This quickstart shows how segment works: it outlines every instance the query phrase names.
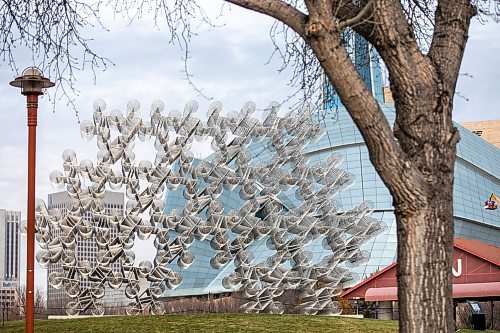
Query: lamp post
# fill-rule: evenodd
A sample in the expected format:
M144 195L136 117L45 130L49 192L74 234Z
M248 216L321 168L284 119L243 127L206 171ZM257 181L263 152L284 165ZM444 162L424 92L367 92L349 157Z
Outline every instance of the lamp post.
M25 323L25 333L34 333L34 286L35 232L35 203L36 139L37 114L38 104L38 96L43 94L43 89L56 85L47 78L43 77L42 71L35 67L29 67L23 71L22 76L18 77L13 81L9 82L11 86L21 88L21 93L27 97L27 115L28 137L28 185L27 208L27 261L26 284L26 300Z

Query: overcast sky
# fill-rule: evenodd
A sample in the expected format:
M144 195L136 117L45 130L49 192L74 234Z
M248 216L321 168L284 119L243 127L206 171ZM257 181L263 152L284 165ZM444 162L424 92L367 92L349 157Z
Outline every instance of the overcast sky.
M122 19L104 19L109 31L100 31L92 36L94 48L116 64L104 72L98 72L95 85L91 73L78 73L76 87L81 92L74 102L82 120L91 118L92 104L96 99L106 100L108 112L114 109L126 110L126 102L136 98L141 104L143 117L148 116L151 103L158 99L165 101L165 111L183 108L187 101L194 99L199 102L201 112L205 113L209 102L199 96L186 81L183 72L184 64L182 60L183 53L179 48L168 43L169 38L166 29L157 29L150 20L145 19L131 24ZM216 21L220 28L202 28L191 44L191 57L189 64L193 79L206 95L222 101L225 112L238 109L247 101L255 101L259 108L264 108L270 101L283 101L293 90L286 85L290 78L289 73L277 73L281 63L277 60L266 64L274 48L268 36L272 21L264 16L233 7ZM462 97L455 97L454 119L459 122L481 120L500 119L500 25L491 23L483 25L474 20L461 71L464 75L460 77L457 90ZM0 63L0 72L0 132L0 208L21 211L24 220L26 216L26 152L27 138L25 100L18 89L12 87L8 84L16 75L6 63ZM79 161L85 158L96 159L96 141L86 142L81 140L74 110L66 104L64 99L56 102L54 114L52 103L46 96L41 100L38 118L37 157L37 197L46 200L48 193L54 192L48 177L51 171L61 169L61 153L68 148L75 149ZM45 272L37 265L37 284L45 288ZM21 70L33 63L17 61ZM24 244L21 271L25 269ZM20 59L29 59L28 54L21 55Z

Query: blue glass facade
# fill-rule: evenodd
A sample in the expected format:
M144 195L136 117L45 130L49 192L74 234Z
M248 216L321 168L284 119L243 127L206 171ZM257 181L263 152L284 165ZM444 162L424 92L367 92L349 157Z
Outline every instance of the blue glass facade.
M483 203L490 194L500 192L500 150L494 146L457 124L462 138L458 146L455 168L454 201L455 233L457 237L471 238L500 246L500 212L482 209Z
M325 129L326 134L317 142L306 147L306 155L311 163L325 159L333 153L339 153L345 158L341 167L356 176L356 183L336 197L345 211L366 200L373 201L375 208L372 217L384 221L387 226L385 232L363 245L362 249L371 252L371 258L366 264L352 269L363 278L396 261L397 238L396 233L396 225L391 195L376 172L369 159L368 151L361 135L347 112L340 104L338 97L329 83L325 81L323 105L325 110L332 109L331 114L336 113L335 117L330 116L328 112L316 115L316 119ZM500 193L500 150L456 123L462 137L457 149L457 158L455 166L454 199L455 237L472 238L495 245L500 247L500 210L493 211L483 210L483 203L491 193ZM191 295L223 292L228 290L222 287L222 279L233 270L232 262L217 271L210 266L210 260L215 252L210 246L210 239L202 241L196 241L190 249L196 257L193 265L181 273L184 279L180 286L175 290L166 290L166 296ZM377 99L390 124L395 122L395 110L393 105L383 103L382 80L380 65L377 54L366 42L357 36L353 36L348 43L354 62L369 88ZM165 200L165 214L174 209L182 211L185 200L182 195L182 186L174 192L167 192ZM238 194L240 189L238 185L232 192L223 192L220 200L224 205L224 212L240 207L243 203ZM253 164L268 159L267 140L249 146L247 153L252 156ZM294 208L298 202L293 192L282 192L278 197L285 209ZM265 258L267 250L264 239L251 245L255 260ZM306 248L319 258L324 255L324 250L320 243L312 242ZM181 270L173 263L168 266L177 271Z
M395 252L397 245L395 220L390 193L383 183L369 160L367 149L359 132L345 109L341 105L338 97L329 83L325 81L323 109L338 113L338 118L333 121L327 117L317 119L327 128L327 135L319 142L311 154L319 158L333 151L342 153L345 158L344 168L356 175L358 181L348 190L340 194L339 199L346 209L363 200L372 200L376 207L374 217L382 219L389 225L386 233L379 236L373 241L365 245L364 249L371 252L371 259L365 266L355 269L365 276L395 261ZM457 157L455 167L454 194L454 216L455 236L475 239L500 246L500 211L483 210L483 204L490 194L500 192L500 150L456 123L462 138L457 148ZM379 102L390 124L395 122L395 110L393 105L383 103L383 91L380 61L376 51L358 35L353 35L348 44L348 50L354 57L353 62L367 85ZM368 54L371 61L365 61Z
M311 163L325 158L333 152L341 153L344 157L343 168L356 175L356 183L336 197L345 211L364 201L369 200L375 203L375 210L372 216L385 222L387 227L385 232L363 246L363 250L371 252L371 258L366 264L353 269L363 278L395 261L397 244L395 219L393 211L391 195L379 177L369 159L366 146L360 134L347 112L343 109L338 109L338 116L334 119L327 117L318 117L318 121L322 123L326 130L325 136L317 142L308 146L306 150ZM500 211L483 210L483 203L491 193L500 193L500 150L456 123L462 138L458 146L455 170L454 204L455 237L471 238L500 246ZM215 252L210 246L210 239L203 241L196 241L189 250L197 256L192 266L182 273L183 281L177 289L167 291L167 296L214 293L226 291L221 284L222 278L230 273L234 266L230 263L217 271L210 266L210 260ZM165 214L173 209L182 210L185 200L182 196L182 186L175 191L167 193L166 199ZM220 201L224 203L224 212L241 206L243 202L238 196L238 187L231 192L223 192ZM248 153L253 156L255 163L265 159L268 153L263 142L249 146ZM279 196L280 201L289 209L294 207L297 202L293 194L285 192ZM265 257L266 250L265 241L252 245L255 260ZM394 122L395 112L393 105L383 104L382 108L390 122ZM324 255L322 246L313 242L307 248L318 257ZM168 267L180 272L175 262Z
M334 121L327 118L321 120L327 128L327 133L311 150L311 160L320 159L333 151L344 155L344 168L356 175L357 179L356 183L346 191L339 194L338 199L346 210L364 200L372 200L375 204L374 217L384 220L388 227L385 233L365 245L363 249L371 252L371 259L366 265L354 269L365 277L395 261L397 242L395 220L393 211L391 195L379 177L369 159L367 148L359 132L345 109L338 109L338 119ZM455 168L454 195L454 213L455 237L472 238L498 246L500 245L500 212L482 209L484 202L491 193L500 193L500 150L491 144L456 123L462 138L458 145ZM395 115L394 106L387 104L382 104L382 108L390 123L394 123Z

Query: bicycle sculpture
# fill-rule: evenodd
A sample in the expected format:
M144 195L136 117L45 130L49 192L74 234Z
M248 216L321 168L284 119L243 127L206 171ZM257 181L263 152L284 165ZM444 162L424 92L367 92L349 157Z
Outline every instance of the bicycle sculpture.
M37 240L42 249L37 254L37 260L43 268L60 261L64 271L50 273L48 281L55 288L65 288L72 300L67 307L67 314L74 315L89 309L94 315L103 315L104 307L100 300L105 292L105 285L115 289L125 286L125 295L131 300L127 307L127 314L136 314L146 309L156 315L166 311L158 299L167 288L175 288L182 283L182 275L166 267L175 260L181 269L187 269L196 259L189 247L196 241L208 241L216 253L210 264L216 269L230 265L235 267L222 281L224 288L240 291L248 301L241 308L247 312L283 313L284 307L279 298L286 289L295 291L297 307L302 314L332 314L341 312L341 306L332 298L357 277L348 268L367 262L370 254L359 249L361 245L384 229L384 223L368 216L373 210L371 202L364 202L351 210L339 213L339 205L331 198L354 182L353 175L338 168L342 157L334 154L324 161L310 163L303 151L308 144L317 140L324 134L321 126L311 120L311 115L307 112L278 117L278 104L271 104L264 112L263 122L253 118L255 104L247 103L239 114L234 112L221 116L221 103L211 103L205 121L195 118L198 105L194 102L187 103L183 114L175 111L163 116L163 102L153 102L149 122L138 117L139 102L129 101L126 117L117 112L105 115L105 102L99 100L94 103L93 120L81 123L82 138L91 140L96 135L99 149L95 165L87 159L78 163L74 151L68 150L63 153L63 172L53 171L49 178L56 188L65 187L73 201L64 217L58 209L48 211L42 200L38 201L36 211ZM105 214L102 198L107 187L115 191L125 186L127 200L125 214ZM154 237L156 256L153 262L143 261L136 265L132 249L135 237L142 239ZM97 255L95 264L85 260L78 262L75 255L75 245L78 237L89 239L94 236L96 240ZM157 152L155 162L145 161L135 164L134 143L136 138L142 141L152 140ZM182 190L185 201L184 211L163 212L165 191ZM194 159L190 149L193 140L211 140L213 154L205 160ZM219 198L223 191L237 191L246 204L236 210L227 211ZM246 150L247 146L260 141L272 155L268 160L255 162ZM269 257L264 261L254 259L251 251L252 243L263 238L269 250ZM321 242L329 254L317 259L304 248L312 242ZM280 194L294 192L298 204L295 208L287 209L280 201ZM80 288L80 279L91 281L90 288ZM121 268L118 272L111 267L117 261ZM147 287L141 287L140 280L147 281ZM82 217L86 211L90 218Z

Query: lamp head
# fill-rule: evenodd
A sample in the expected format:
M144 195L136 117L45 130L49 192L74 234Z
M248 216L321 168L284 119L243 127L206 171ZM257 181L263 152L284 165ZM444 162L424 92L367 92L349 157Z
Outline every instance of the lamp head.
M23 71L22 76L18 77L14 80L10 82L10 85L16 87L21 88L21 93L24 95L43 95L43 89L52 87L56 84L52 82L49 79L44 77L42 71L35 67L29 67Z

